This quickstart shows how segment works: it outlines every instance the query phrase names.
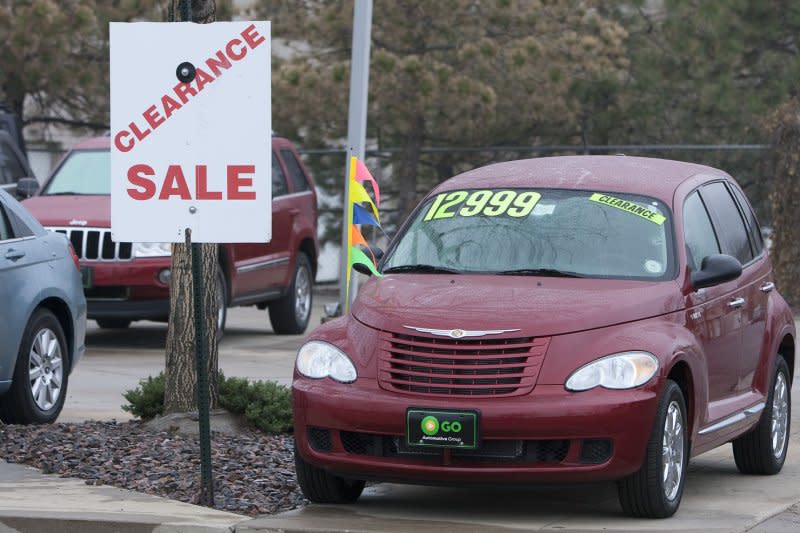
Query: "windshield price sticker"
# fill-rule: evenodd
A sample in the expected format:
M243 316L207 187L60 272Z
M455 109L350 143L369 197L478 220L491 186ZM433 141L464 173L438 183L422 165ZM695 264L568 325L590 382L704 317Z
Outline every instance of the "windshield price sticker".
M517 218L527 217L531 212L541 197L540 193L534 191L496 190L481 190L467 191L462 190L443 193L437 195L423 220L428 221L452 218L456 216L465 217L480 215L489 217L500 216L507 216Z
M610 206L635 215L662 226L665 221L666 217L657 212L654 208L647 207L628 201L617 198L612 196L599 193L595 193L591 195L590 200L599 203Z
M477 447L478 413L474 411L443 411L409 408L406 415L407 423L406 441L408 446L423 446L473 449Z

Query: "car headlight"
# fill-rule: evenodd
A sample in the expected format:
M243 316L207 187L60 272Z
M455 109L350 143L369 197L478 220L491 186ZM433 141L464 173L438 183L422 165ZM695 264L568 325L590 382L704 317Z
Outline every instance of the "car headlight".
M156 257L171 256L171 243L140 242L138 243L134 243L133 248L133 253L134 257Z
M347 355L331 344L319 341L310 341L299 349L296 360L296 369L304 376L317 379L328 377L344 383L350 383L356 380L357 374L355 367Z
M571 391L585 391L599 386L611 389L628 389L637 387L649 381L656 373L659 366L657 358L652 353L641 351L633 351L614 354L598 359L583 366L571 374L564 386Z

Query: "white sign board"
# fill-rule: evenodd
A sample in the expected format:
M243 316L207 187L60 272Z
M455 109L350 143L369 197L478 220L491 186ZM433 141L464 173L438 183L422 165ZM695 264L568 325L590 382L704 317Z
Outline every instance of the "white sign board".
M218 22L210 24L178 23L110 23L111 150L111 232L115 241L148 242L185 242L185 229L191 229L192 242L268 242L271 237L271 103L270 74L271 40L269 22Z

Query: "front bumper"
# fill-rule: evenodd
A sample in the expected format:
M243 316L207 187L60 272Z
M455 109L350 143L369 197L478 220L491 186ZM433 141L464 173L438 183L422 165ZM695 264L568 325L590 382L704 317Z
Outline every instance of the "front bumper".
M84 290L87 301L89 319L166 320L169 314L169 286L158 279L159 272L170 268L170 257L159 257L110 262L81 261L81 267L90 283Z
M307 462L340 476L361 479L440 484L461 483L563 483L618 479L637 471L641 466L657 407L659 384L654 380L638 390L614 391L599 388L574 394L557 385L537 385L529 395L475 400L398 394L381 389L375 380L361 378L354 384L346 385L329 380L312 380L295 375L293 386L295 437L298 451ZM408 407L439 409L477 409L480 413L479 431L481 444L476 452L425 448L425 454L405 447L405 415Z

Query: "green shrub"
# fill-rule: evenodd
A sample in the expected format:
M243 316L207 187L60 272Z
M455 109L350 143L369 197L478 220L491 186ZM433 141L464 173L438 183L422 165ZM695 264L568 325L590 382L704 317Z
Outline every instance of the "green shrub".
M136 389L127 391L123 394L124 398L128 401L128 405L123 405L122 409L144 420L151 419L158 415L163 414L164 408L165 386L165 377L162 371L155 378L151 376L140 381L139 385Z
M251 382L243 378L226 378L220 371L219 376L219 404L233 414L242 415L250 425L265 432L286 432L292 429L291 393L287 387L268 381ZM164 409L165 381L163 372L154 378L150 377L141 381L136 389L127 391L123 396L130 403L121 408L146 421L162 414Z

